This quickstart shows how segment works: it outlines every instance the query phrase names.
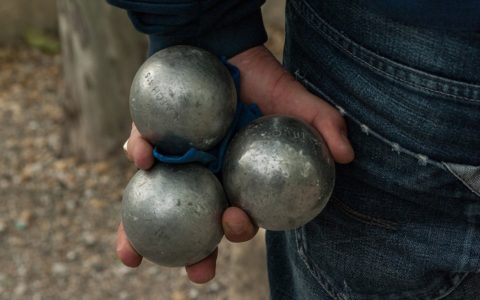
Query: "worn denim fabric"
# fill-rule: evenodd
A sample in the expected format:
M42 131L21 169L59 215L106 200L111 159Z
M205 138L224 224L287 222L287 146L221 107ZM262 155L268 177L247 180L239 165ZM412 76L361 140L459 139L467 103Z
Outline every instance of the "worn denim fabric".
M323 212L311 222L297 230L267 233L268 265L272 299L480 299L480 37L478 33L440 31L412 27L390 20L364 7L361 0L289 0L287 6L287 35L284 59L286 68L312 92L332 103L345 116L356 157L349 165L337 165L337 180L332 198Z

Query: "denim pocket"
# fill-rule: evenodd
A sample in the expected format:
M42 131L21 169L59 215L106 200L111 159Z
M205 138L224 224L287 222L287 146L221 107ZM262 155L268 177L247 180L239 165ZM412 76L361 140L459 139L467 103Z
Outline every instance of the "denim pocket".
M356 160L347 166L337 165L337 182L331 202L325 211L315 220L295 232L298 253L307 268L325 290L336 299L439 299L451 293L469 273L479 271L480 241L480 199L478 195L478 167L441 162L402 147L372 130L349 113L345 108L337 106L349 123L350 138L356 152ZM329 97L303 76L296 76L302 83L323 97Z
M329 207L317 220L296 231L297 247L299 255L311 273L334 298L343 299L435 299L450 294L469 272L479 272L478 250L480 246L480 199L478 195L478 167L436 161L423 154L413 152L382 136L354 117L345 108L337 106L349 123L350 138L356 152L356 162L346 166L338 165L337 185ZM303 76L296 76L303 84L335 105L335 101ZM344 271L337 271L341 268L337 263L343 265ZM318 253L334 253L329 255Z
M417 160L418 166L433 165L440 169L448 171L452 175L476 196L480 197L480 165L476 166L472 165L455 163L447 161L439 161L431 158L428 154L415 152L402 146L397 140L392 140L375 131L372 127L368 125L356 117L354 113L347 111L344 107L337 104L337 101L314 84L307 78L303 74L302 70L296 69L294 74L296 79L302 83L305 87L315 94L318 95L336 107L343 116L348 119L349 127L357 126L363 135L373 137L380 141L390 148L390 151L399 155L405 155ZM441 143L436 147L441 148ZM393 127L391 124L386 127ZM381 95L387 97L384 93ZM382 93L380 90L376 92ZM374 92L374 89L369 90ZM390 94L388 97L392 97Z
M480 272L480 199L478 194L480 157L478 153L480 146L480 85L453 80L418 70L386 58L373 50L368 50L332 28L303 1L290 1L287 30L290 37L287 41L285 52L286 66L306 88L330 102L346 117L350 139L356 154L356 160L348 165L338 165L336 186L331 202L314 221L295 231L295 241L298 254L311 276L335 299L440 299L451 293L470 272ZM307 40L316 40L310 45Z
M318 87L332 99L339 108L345 108L353 118L361 121L364 132L372 131L396 143L396 148L408 149L419 156L420 160L431 159L437 161L475 166L480 165L480 126L480 83L456 80L414 68L413 63L423 58L431 60L436 54L434 47L430 54L425 50L420 59L416 53L410 53L411 59L404 56L401 62L391 54L390 48L396 48L396 36L385 36L372 34L377 38L376 45L379 49L368 49L349 37L342 34L342 28L336 29L331 26L304 1L290 1L289 8L287 32L291 38L287 40L285 50L285 63L288 69L314 86ZM444 71L448 70L461 63L442 57ZM416 32L400 32L401 28L397 28L398 36L415 36ZM478 73L480 62L477 67L464 66L472 73ZM459 52L470 44L467 39L463 45L457 45ZM448 44L448 38L438 33L438 39ZM480 57L480 47L473 55ZM304 41L315 41L308 44ZM351 21L362 23L356 19ZM383 28L381 22L378 27ZM428 49L428 44L423 46Z
M298 255L317 282L336 299L436 299L446 296L454 290L468 273L479 271L480 228L480 203L478 198L444 168L430 162L425 165L419 165L416 157L391 151L390 146L372 135L365 135L360 128L352 128L352 135L361 137L360 141L353 141L357 146L357 160L346 166L337 166L338 175L333 197L327 207L314 221L295 231L296 244Z
M423 271L424 264L415 266L413 261L406 261L399 257L395 252L401 252L404 248L393 246L386 252L386 245L400 243L388 235L382 236L380 231L367 236L359 234L357 230L347 235L338 234L333 238L319 226L325 227L324 221L317 220L295 231L295 236L298 255L310 274L325 291L334 299L440 299L452 293L469 273L440 270ZM351 236L356 232L358 236Z

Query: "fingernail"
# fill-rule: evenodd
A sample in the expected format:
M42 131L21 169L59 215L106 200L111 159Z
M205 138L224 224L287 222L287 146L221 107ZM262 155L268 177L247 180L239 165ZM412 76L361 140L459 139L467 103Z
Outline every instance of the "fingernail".
M123 149L127 154L128 151L127 149L128 145L128 140L129 142L128 138L123 145Z
M119 241L121 242L118 242L116 248L116 252L119 253L123 250L124 246L125 243L123 241Z

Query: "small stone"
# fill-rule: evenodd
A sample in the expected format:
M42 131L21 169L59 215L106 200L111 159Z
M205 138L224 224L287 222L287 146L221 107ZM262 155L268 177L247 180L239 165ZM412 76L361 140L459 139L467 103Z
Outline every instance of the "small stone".
M124 291L121 291L119 294L119 299L127 299L129 296L128 292Z
M75 201L70 199L70 200L65 201L65 206L67 211L73 211L76 207L77 206Z
M23 282L19 283L15 288L14 293L16 296L20 296L24 295L27 289L27 285Z
M96 198L94 197L89 199L89 204L93 207L97 209L101 209L106 207L107 206L107 202L102 200L103 199Z
M67 266L63 263L57 262L53 263L53 264L51 269L53 274L62 276L66 275L68 270Z
M55 154L59 154L61 151L62 146L62 142L60 136L56 134L50 134L47 139L47 144L52 150Z
M109 163L105 161L100 161L94 165L93 170L99 174L104 174L108 172L111 168Z
M97 241L95 235L90 232L84 232L82 236L82 239L87 246L93 246L96 242Z
M102 270L104 268L102 264L102 260L101 256L97 255L93 255L95 256L91 256L84 261L84 266L90 269L97 271L97 272Z
M220 287L219 283L217 282L212 282L208 287L208 291L211 292L215 292L219 291Z
M76 164L74 159L72 158L66 158L64 159L56 160L53 165L53 167L56 171L60 172L64 172L69 170L70 168Z
M77 256L77 252L72 250L72 251L67 252L66 256L67 260L72 261L76 259L78 255Z
M18 230L22 230L26 229L29 225L32 219L32 214L30 211L26 210L25 210L21 212L16 221L15 226Z
M31 120L28 124L28 126L27 124L28 129L33 130L37 130L39 127L39 123L37 121Z
M57 181L68 189L73 189L75 186L75 175L72 173L61 172L57 172L56 175L56 177Z
M134 269L132 268L126 267L126 266L122 264L118 264L114 269L114 273L120 276L123 276L133 272Z
M7 227L6 223L2 220L0 220L0 233L1 233L5 232Z
M21 266L17 267L17 275L20 277L24 277L26 276L28 271L26 266L22 265L19 265Z
M25 165L25 166L22 170L20 176L21 176L21 180L24 181L34 178L36 176L42 175L41 174L41 172L44 167L42 163L40 162L34 162L36 163L32 163Z
M42 295L38 293L37 293L32 296L32 300L41 300L42 299Z
M38 280L34 280L30 285L31 289L37 291L42 287L42 280L40 279L36 279Z
M158 267L156 266L150 266L150 268L149 266L145 272L148 276L153 276L157 274L158 272Z
M6 179L0 179L0 189L5 189L10 186L10 181Z
M199 294L199 291L196 289L193 288L189 290L189 297L190 299L194 299L198 298Z
M85 197L88 198L92 198L94 194L94 191L91 189L85 189L84 194ZM89 181L87 178L87 182Z
M176 291L171 294L171 299L174 300L186 300L187 298L186 294L182 291Z

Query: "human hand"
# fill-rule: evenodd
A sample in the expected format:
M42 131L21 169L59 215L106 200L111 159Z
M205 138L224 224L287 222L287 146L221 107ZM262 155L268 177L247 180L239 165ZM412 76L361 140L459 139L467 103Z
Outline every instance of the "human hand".
M310 124L321 133L336 163L350 163L354 158L354 152L347 137L347 130L345 121L339 112L324 100L311 93L306 89L288 73L265 47L259 46L243 52L231 58L230 62L239 68L241 79L240 95L243 102L248 103L256 102L263 114L278 114L287 115L299 118Z
M230 207L224 213L222 217L222 223L225 236L232 242L241 242L249 240L255 236L258 228L251 223L249 217L241 209L234 207ZM131 134L126 144L127 157L140 169L148 169L152 167L154 163L154 159L152 155L152 146L143 138L133 124ZM192 282L199 283L204 283L212 279L215 275L216 261L218 251L216 248L213 253L201 261L192 265L186 266L186 270L189 278ZM117 233L117 245L116 249L117 255L126 266L133 267L139 266L142 260L142 256L137 253L128 241L122 224L120 224Z
M338 111L322 99L310 93L283 68L265 47L255 47L241 53L229 60L240 69L241 79L240 95L243 102L248 103L256 102L264 114L283 114L297 117L309 123L321 133L335 161L339 163L350 163L355 156L347 137L346 123ZM245 212L235 207L230 207L223 213L222 222L225 235L231 242L242 242L253 238L258 230L253 224ZM129 159L140 169L148 169L153 165L152 146L144 140L133 124L131 134L127 144L127 151ZM204 283L212 279L215 275L216 258L218 251L216 250L210 255L198 263L185 267L191 281L198 283ZM136 253L128 241L122 226L120 223L117 236L117 255L126 266L135 267L141 263L142 257Z

